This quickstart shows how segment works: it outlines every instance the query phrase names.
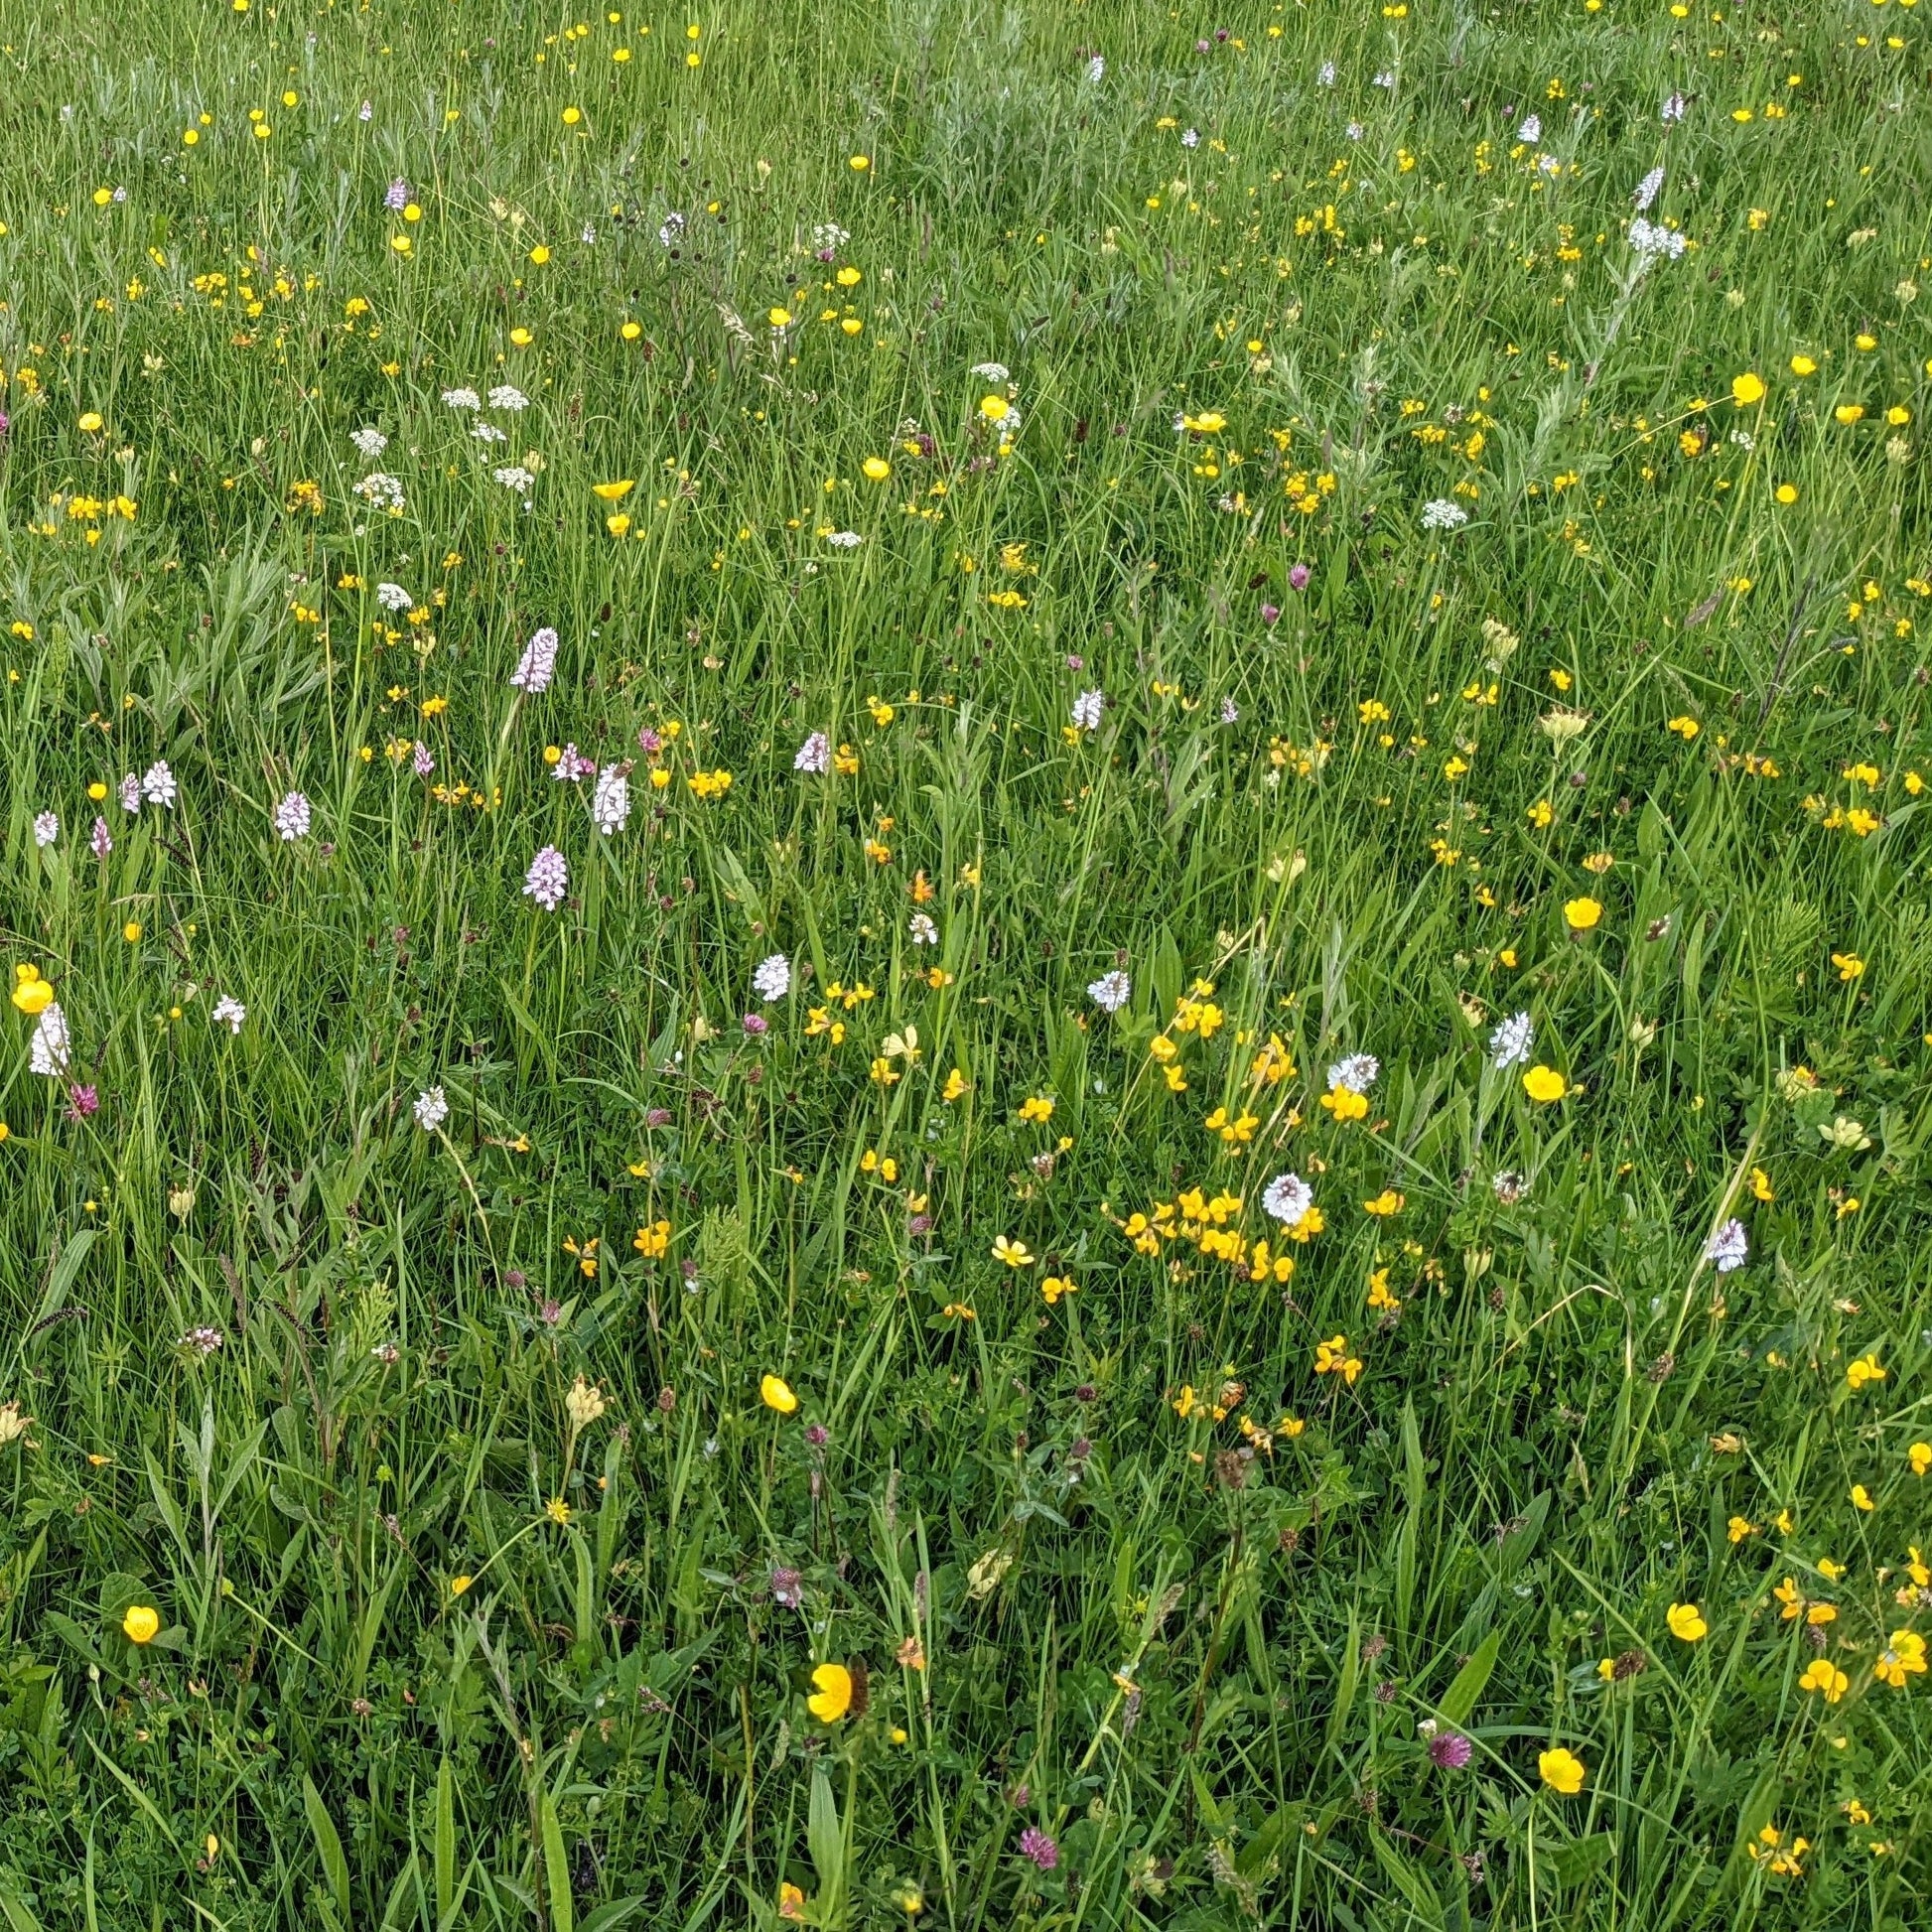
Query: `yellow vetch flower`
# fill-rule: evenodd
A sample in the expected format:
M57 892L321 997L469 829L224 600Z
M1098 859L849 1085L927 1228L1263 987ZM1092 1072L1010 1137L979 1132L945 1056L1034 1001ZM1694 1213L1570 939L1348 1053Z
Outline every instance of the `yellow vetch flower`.
M1849 1686L1848 1675L1825 1658L1821 1657L1814 1660L1798 1680L1799 1687L1807 1691L1822 1694L1828 1704L1835 1704L1841 1700Z

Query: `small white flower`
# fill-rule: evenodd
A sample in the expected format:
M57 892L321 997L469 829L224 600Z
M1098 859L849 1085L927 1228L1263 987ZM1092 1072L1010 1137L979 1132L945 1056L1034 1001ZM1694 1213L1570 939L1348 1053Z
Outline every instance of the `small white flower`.
M165 760L156 760L143 775L141 782L142 792L147 801L164 808L172 808L177 798L177 782Z
M673 209L666 217L657 232L660 245L668 249L676 245L683 236L686 224L684 214Z
M1725 1221L1712 1236L1704 1252L1719 1275L1734 1272L1745 1264L1748 1254L1748 1242L1745 1229L1738 1219L1732 1218Z
M823 775L831 769L832 753L829 739L823 731L813 731L803 741L794 757L793 769L815 775Z
M1333 87L1336 81L1336 66L1332 60L1324 60L1319 66L1316 75L1316 84L1324 88Z
M1381 1064L1375 1055L1361 1053L1349 1055L1330 1065L1327 1071L1327 1083L1330 1089L1339 1088L1358 1094L1365 1094L1378 1078Z
M511 412L521 411L528 406L528 397L513 385L505 383L492 387L488 393L489 407Z
M1311 1190L1299 1174L1287 1171L1270 1181L1263 1194L1263 1210L1286 1227L1294 1227L1304 1219L1313 1203Z
M380 456L388 446L389 438L374 426L365 426L350 433L349 439L359 453L368 461L372 462Z
M606 765L599 774L592 800L591 815L600 832L606 836L613 836L624 830L630 809L630 799L627 774L621 765Z
M485 420L479 420L473 426L471 432L473 439L484 444L500 444L508 441L507 433L498 426Z
M211 1011L211 1018L215 1023L227 1025L232 1035L237 1036L246 1018L246 1007L230 995L223 995L215 1003Z
M1102 689L1094 688L1079 693L1073 701L1070 711L1070 721L1077 730L1089 732L1097 730L1102 720L1105 700Z
M371 100L365 99L360 105L357 111L357 120L363 123L367 123L372 119L373 111Z
M781 953L775 953L762 960L755 970L752 979L753 990L763 1003L772 1004L785 998L790 991L792 976L789 959Z
M1396 85L1396 76L1392 70L1382 70L1373 75L1372 84L1379 88L1392 91Z
M501 466L492 471L492 478L499 485L525 495L533 488L535 478L531 472L521 466Z
M1660 192L1665 180L1665 169L1660 165L1655 167L1641 180L1633 194L1633 205L1638 213L1647 211Z
M366 477L353 486L355 493L361 496L374 507L398 515L404 507L405 495L400 480L391 474L376 472Z
M448 388L442 392L442 401L452 409L474 411L483 407L478 391L466 386Z
M1542 138L1542 124L1539 115L1532 113L1520 125L1517 131L1518 139L1525 144L1534 144Z
M300 790L291 790L278 803L274 816L274 823L279 836L285 842L294 842L308 836L312 820L312 808L309 799Z
M562 903L568 889L568 871L566 859L556 847L547 845L536 853L526 873L523 893L545 911L554 913Z
M30 1041L30 1069L34 1074L46 1077L61 1077L66 1074L69 1060L69 1035L62 1007L54 1002L40 1014Z
M595 246L597 242L597 231L594 224L587 221L580 231L580 240L583 245L590 246Z
M1182 132L1179 138L1182 146L1190 150L1198 146L1200 138L1198 131L1190 126Z
M1420 515L1423 529L1435 531L1451 531L1463 527L1469 521L1467 511L1449 498L1437 498L1428 502Z
M1666 256L1673 260L1680 258L1686 251L1688 244L1687 237L1680 232L1665 225L1653 223L1643 216L1632 219L1628 232L1629 243L1639 255L1647 257Z
M1104 78L1106 71L1106 63L1103 57L1096 54L1090 58L1086 69L1086 79L1091 84L1099 84Z
M375 595L376 600L381 607L392 614L406 613L412 608L413 600L408 590L396 583L384 581L377 584Z
M451 1110L443 1086L435 1085L420 1092L413 1106L413 1115L420 1128L427 1132L437 1129L448 1119Z
M973 365L970 373L983 377L993 382L1004 383L1010 379L1010 370L1006 365L996 360L990 360Z
M1490 1035L1489 1046L1494 1066L1501 1072L1529 1059L1534 1044L1534 1031L1531 1019L1527 1012L1520 1012L1501 1022Z
M1086 990L1090 999L1107 1014L1116 1014L1124 1008L1132 996L1132 980L1127 972L1115 968L1088 985Z
M1558 158L1549 154L1539 154L1536 161L1538 171L1548 177L1554 177L1562 173L1562 164Z
M844 549L854 549L863 542L862 534L849 530L829 532L825 540L832 545Z
M910 915L908 923L909 935L914 945L928 947L937 945L939 938L938 930L932 918L922 911L916 911Z
M1660 119L1666 125L1675 124L1684 120L1687 102L1681 92L1673 91L1662 103L1660 111Z
M60 821L58 815L51 811L44 811L36 816L33 822L33 836L38 847L45 848L54 844L60 834Z
M1345 125L1344 132L1347 138L1352 141L1357 141L1361 140L1365 131L1363 124L1356 120L1351 120Z

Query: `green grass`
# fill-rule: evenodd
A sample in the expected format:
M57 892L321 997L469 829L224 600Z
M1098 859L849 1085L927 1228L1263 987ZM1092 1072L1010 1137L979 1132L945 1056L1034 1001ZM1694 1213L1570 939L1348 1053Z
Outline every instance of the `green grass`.
M1932 925L1918 772L1927 774L1927 54L1913 8L1276 7L825 5L619 19L492 5L142 5L125 12L3 8L0 103L0 930L8 966L51 981L71 1040L65 1077L31 1070L32 1012L5 1010L0 1189L0 1917L30 1927L1044 1927L1911 1926L1926 1890L1932 1674L1879 1675L1928 1621L1928 1249ZM607 838L547 758L633 767L628 823ZM1517 1011L1565 1097L1537 1102L1487 1040ZM1639 272L1631 196L1661 166L1653 207L1692 246ZM1287 1239L1261 1197L1292 1169L1321 1212ZM1349 1052L1381 1060L1358 1121L1323 1078ZM548 692L508 684L539 625L562 639ZM546 844L570 869L554 914L521 891ZM179 796L124 811L118 788L162 759ZM831 1723L806 1704L827 1663L858 1687ZM1749 1261L1720 1277L1705 1246L1736 1214ZM1425 1724L1468 1739L1466 1768L1432 1766ZM1585 1765L1571 1796L1538 1774L1559 1745ZM1086 988L1119 967L1133 996L1110 1016ZM779 952L792 987L761 1004L753 972ZM793 769L815 731L842 768Z

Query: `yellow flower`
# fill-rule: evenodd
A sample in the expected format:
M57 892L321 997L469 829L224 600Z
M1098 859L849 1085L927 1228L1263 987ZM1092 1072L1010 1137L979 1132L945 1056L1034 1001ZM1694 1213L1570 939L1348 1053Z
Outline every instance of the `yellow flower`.
M780 1415L789 1415L795 1412L799 1406L798 1399L785 1380L774 1374L768 1373L762 1376L759 1387L760 1397L765 1405Z
M593 484L593 493L605 500L614 502L620 500L631 490L634 485L634 480L627 479Z
M1566 1748L1558 1747L1540 1752L1538 1758L1538 1771L1543 1782L1562 1795L1574 1795L1581 1790L1586 1776L1586 1766L1583 1760Z
M1875 1507L1864 1484L1854 1484L1850 1492L1850 1499L1854 1506L1862 1511L1869 1512Z
M1765 383L1754 372L1745 372L1733 378L1729 389L1733 402L1737 407L1748 407L1761 401L1766 393Z
M54 1000L54 988L51 982L41 978L36 969L24 968L12 992L12 1002L20 1012L31 1017L43 1013Z
M1348 1386L1353 1386L1363 1368L1363 1362L1349 1353L1345 1337L1338 1333L1331 1338L1317 1343L1313 1370L1317 1375L1338 1374Z
M979 406L982 415L988 422L997 423L1005 419L1011 410L1011 405L1005 397L989 392L983 397Z
M1570 1090L1566 1077L1556 1069L1538 1063L1521 1076L1524 1089L1530 1100L1541 1104L1561 1101Z
M964 1075L962 1070L956 1066L949 1072L942 1091L942 1099L949 1104L956 1101L969 1090L970 1084Z
M1821 1657L1814 1660L1798 1680L1800 1689L1822 1694L1829 1705L1838 1703L1849 1687L1849 1677L1826 1658Z
M144 1604L134 1604L127 1609L122 1620L122 1630L130 1642L138 1646L144 1646L152 1641L160 1629L160 1618L155 1608Z
M1835 953L1831 954L1831 962L1837 970L1842 983L1849 983L1862 976L1865 969L1863 960L1854 953Z
M1874 1354L1868 1353L1850 1364L1847 1369L1847 1381L1850 1388L1855 1391L1863 1390L1867 1384L1885 1380L1886 1373Z
M789 1881L781 1881L778 1892L777 1911L779 1918L787 1920L799 1920L803 1918L806 1896L800 1887Z
M1685 1643L1696 1643L1708 1634L1709 1626L1696 1603L1674 1603L1670 1605L1667 1614L1667 1622L1672 1634Z
M1400 1192L1392 1188L1385 1188L1377 1196L1362 1202L1364 1213L1380 1218L1391 1217L1401 1212L1406 1203L1406 1197Z
M453 1597L465 1594L474 1585L474 1577L467 1574L459 1574L450 1579L450 1591Z
M1573 932L1586 932L1594 928L1600 920L1603 908L1599 902L1592 897L1585 896L1566 902L1563 909L1567 925Z
M774 331L782 330L790 326L793 319L790 313L782 307L774 305L767 312L767 322Z
M77 420L77 426L83 433L92 434L101 431L103 419L98 412L89 410L82 413Z
M992 1246L992 1255L1011 1268L1018 1270L1032 1265L1035 1259L1023 1241L1010 1240L1006 1235L998 1236Z
M817 1690L807 1700L808 1709L815 1718L828 1725L835 1723L845 1716L852 1702L853 1680L850 1671L844 1666L834 1663L823 1663L814 1669L810 1678Z
M1042 1281L1041 1286L1043 1298L1049 1307L1056 1305L1062 1295L1071 1295L1077 1293L1077 1285L1071 1279L1058 1276L1047 1276Z
M1320 1097L1320 1104L1338 1124L1364 1119L1369 1111L1367 1096L1344 1086L1337 1085Z
M1807 377L1815 373L1818 365L1814 358L1806 354L1798 353L1790 357L1789 366L1792 373L1800 377Z
M1732 1515L1727 1522L1727 1539L1733 1545L1740 1543L1748 1537L1758 1534L1758 1527L1741 1515Z
M891 475L891 464L884 459L877 456L868 456L861 465L862 472L867 479L875 483L885 482Z
M1023 1102L1018 1112L1022 1122L1044 1122L1050 1120L1054 1110L1054 1102L1050 1097L1031 1096Z
M1932 1467L1932 1443L1918 1442L1910 1446L1908 1452L1908 1459L1912 1474L1923 1477Z

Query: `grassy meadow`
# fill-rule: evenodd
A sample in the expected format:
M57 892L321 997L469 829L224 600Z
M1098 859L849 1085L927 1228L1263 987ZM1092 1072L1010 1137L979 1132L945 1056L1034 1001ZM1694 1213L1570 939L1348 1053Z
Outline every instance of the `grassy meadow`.
M0 1915L7 1932L937 1927L945 1930L1913 1927L1932 1888L1932 879L1928 881L1932 50L1913 0L1146 5L914 0L574 15L509 0L147 0L76 10L0 5Z

